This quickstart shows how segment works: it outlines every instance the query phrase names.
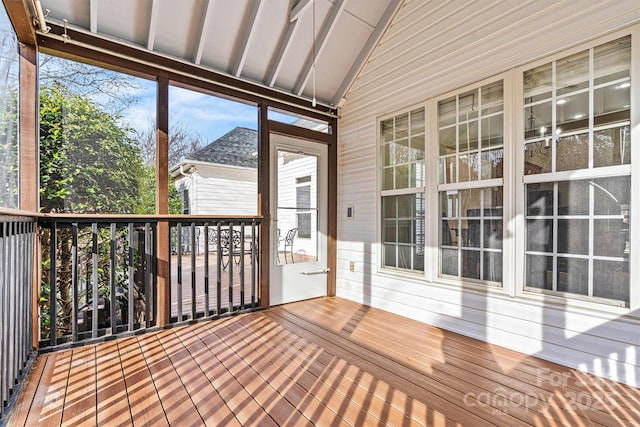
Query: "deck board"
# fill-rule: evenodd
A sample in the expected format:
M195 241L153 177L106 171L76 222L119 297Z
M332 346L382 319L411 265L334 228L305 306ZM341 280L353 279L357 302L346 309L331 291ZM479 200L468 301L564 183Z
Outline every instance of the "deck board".
M504 425L595 426L640 425L640 390L627 386L345 300L337 298L324 298L281 306L258 312L188 325L39 356L8 421L7 426L108 425L154 426L158 425L361 426L368 425L415 426L481 426ZM552 375L569 379L560 385L552 380ZM576 405L575 396L584 399Z

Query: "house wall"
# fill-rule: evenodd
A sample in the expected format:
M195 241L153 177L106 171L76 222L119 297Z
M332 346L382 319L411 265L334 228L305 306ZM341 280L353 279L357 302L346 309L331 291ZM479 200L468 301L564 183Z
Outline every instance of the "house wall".
M376 215L379 210L377 142L377 118L418 105L427 105L431 98L491 76L508 71L595 38L640 22L640 3L636 1L585 1L563 2L543 0L527 2L512 0L501 2L426 2L417 0L405 2L350 90L340 111L339 136L337 295L522 352L611 378L635 386L640 386L640 313L634 305L629 309L605 308L516 292L483 290L465 283L446 283L439 278L433 262L427 263L424 277L380 269L379 225ZM426 256L437 260L437 209L428 205L435 199L427 198L427 227L436 230L427 237ZM511 268L505 269L505 288L513 287L519 260L505 249ZM505 248L514 246L522 230L512 224L511 236L505 235ZM637 256L632 262L632 283L635 287L640 281ZM635 90L631 108L640 109L640 95ZM346 213L348 206L354 207L355 217L347 220ZM513 362L497 360L505 370L511 369ZM521 185L514 176L504 187ZM355 271L350 271L350 261L355 263ZM436 163L426 159L431 168ZM636 53L639 40L634 40Z
M191 175L177 177L175 184L180 191L184 188L188 188L190 193L190 214L221 215L229 216L238 215L257 215L257 169L227 167L215 165L210 166L199 165Z

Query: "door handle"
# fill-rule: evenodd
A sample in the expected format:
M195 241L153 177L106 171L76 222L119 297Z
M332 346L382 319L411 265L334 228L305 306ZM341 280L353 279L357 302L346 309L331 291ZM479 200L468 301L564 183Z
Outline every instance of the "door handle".
M305 276L312 275L325 274L329 272L330 270L330 268L326 268L326 269L314 271L308 272L303 272L299 273L302 275L307 275Z

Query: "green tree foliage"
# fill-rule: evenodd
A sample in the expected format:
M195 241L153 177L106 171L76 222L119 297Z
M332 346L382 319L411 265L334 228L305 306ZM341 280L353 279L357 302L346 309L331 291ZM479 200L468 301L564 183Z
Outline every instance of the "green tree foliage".
M139 179L143 174L143 166L138 146L129 136L127 130L118 126L118 119L102 111L88 98L70 91L60 84L52 84L41 87L40 102L40 189L41 209L46 212L99 213L130 213L139 211Z

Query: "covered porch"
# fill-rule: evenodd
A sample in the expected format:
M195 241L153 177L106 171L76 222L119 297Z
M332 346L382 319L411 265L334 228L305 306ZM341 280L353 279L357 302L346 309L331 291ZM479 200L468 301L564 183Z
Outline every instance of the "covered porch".
M450 426L455 425L555 425L592 426L635 425L640 422L640 390L427 325L336 297L305 301L215 321L207 321L40 356L8 423L13 426L56 425L404 425Z

